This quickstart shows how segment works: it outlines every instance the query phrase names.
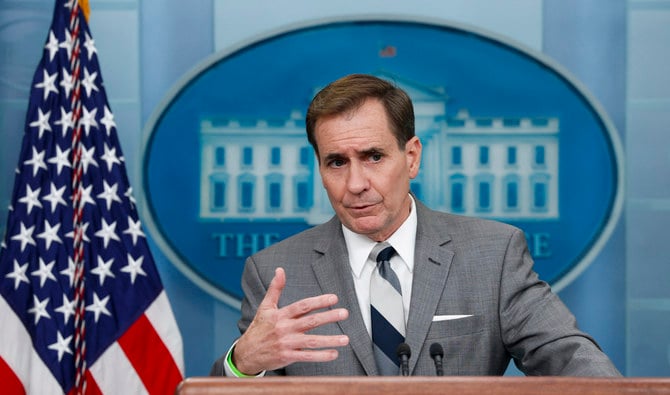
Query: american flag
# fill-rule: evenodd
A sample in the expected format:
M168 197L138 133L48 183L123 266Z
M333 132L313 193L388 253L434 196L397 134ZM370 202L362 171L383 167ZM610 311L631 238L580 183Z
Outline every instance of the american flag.
M172 394L184 375L181 337L143 232L118 139L114 117L108 104L95 47L82 9L88 11L88 5L79 0L57 0L42 59L33 78L22 144L5 236L0 249L0 379L3 393L57 394L70 393L149 393Z

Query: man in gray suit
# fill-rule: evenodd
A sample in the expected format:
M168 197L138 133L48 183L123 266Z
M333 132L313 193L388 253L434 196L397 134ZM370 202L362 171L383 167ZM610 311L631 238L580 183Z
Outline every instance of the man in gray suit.
M503 375L511 359L526 375L616 376L621 375L591 337L577 329L575 319L546 283L539 280L522 231L507 224L431 211L410 193L410 180L417 176L423 147L415 134L413 106L407 94L388 82L372 76L359 74L343 77L324 88L312 99L306 119L307 136L315 151L321 178L336 215L328 222L295 235L247 258L242 280L244 297L239 325L242 336L213 366L211 375L257 376L262 375L380 375L371 338L370 280L376 264L369 254L378 242L388 242L396 251L389 264L398 277L406 329L404 340L410 350L409 373L413 375L436 375L436 370L430 355L430 346L437 343L444 349L443 368L446 375Z

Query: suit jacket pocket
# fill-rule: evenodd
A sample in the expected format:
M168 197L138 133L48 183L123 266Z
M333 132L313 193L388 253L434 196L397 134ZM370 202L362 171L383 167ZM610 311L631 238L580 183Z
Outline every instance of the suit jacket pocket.
M431 326L427 335L427 339L437 339L444 338L467 335L477 333L484 331L484 321L482 315L472 315L472 316L455 319L431 322Z

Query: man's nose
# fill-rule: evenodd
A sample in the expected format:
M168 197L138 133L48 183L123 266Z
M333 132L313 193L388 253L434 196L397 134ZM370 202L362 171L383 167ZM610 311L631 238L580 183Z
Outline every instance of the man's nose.
M347 188L350 192L354 194L358 194L364 191L369 188L369 178L366 173L364 166L360 164L356 163L352 163L349 168L349 172L347 180Z

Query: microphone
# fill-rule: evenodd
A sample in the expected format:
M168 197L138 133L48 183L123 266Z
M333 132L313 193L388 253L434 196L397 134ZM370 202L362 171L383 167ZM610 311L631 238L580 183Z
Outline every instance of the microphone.
M444 355L443 348L439 343L432 343L429 350L431 358L434 360L435 367L437 376L444 376L443 367L443 363L442 359Z
M403 342L399 344L396 350L396 353L400 362L401 372L402 376L409 376L409 368L408 364L410 356L411 356L411 352L410 348L408 344Z

